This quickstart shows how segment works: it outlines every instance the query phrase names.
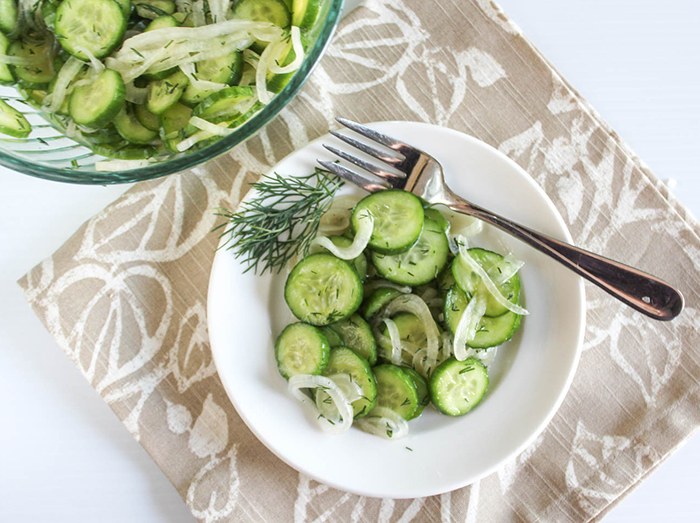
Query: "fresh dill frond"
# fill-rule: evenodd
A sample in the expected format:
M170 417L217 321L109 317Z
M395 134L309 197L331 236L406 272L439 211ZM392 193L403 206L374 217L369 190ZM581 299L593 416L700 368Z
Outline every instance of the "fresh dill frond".
M226 238L221 247L234 251L236 258L241 258L246 266L245 272L251 270L255 273L263 274L267 271L280 271L297 255L302 257L306 255L313 239L317 234L321 218L330 206L333 198L344 182L327 171L317 168L314 173L306 176L282 176L276 173L265 177L251 185L257 194L236 213L220 207L215 214L224 218L225 222L214 228L212 232L222 231L218 238Z

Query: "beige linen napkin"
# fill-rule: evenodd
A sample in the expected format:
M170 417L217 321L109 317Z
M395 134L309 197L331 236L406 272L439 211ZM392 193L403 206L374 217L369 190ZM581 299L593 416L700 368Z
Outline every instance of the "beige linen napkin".
M138 185L81 227L53 256L29 272L20 282L32 307L63 349L173 483L199 521L277 521L586 521L600 518L698 428L700 421L699 289L700 243L698 224L490 0L372 0L343 22L330 49L299 96L261 133L226 156L183 174ZM588 324L583 355L572 387L554 420L532 446L496 473L467 488L432 498L400 501L363 498L330 489L289 468L270 453L246 428L224 393L210 353L205 322L207 285L216 242L214 206L235 206L254 179L292 151L327 131L335 114L361 121L416 120L447 126L479 137L515 160L545 189L563 216L577 244L658 274L680 286L688 302L685 312L673 323L652 322L588 285Z

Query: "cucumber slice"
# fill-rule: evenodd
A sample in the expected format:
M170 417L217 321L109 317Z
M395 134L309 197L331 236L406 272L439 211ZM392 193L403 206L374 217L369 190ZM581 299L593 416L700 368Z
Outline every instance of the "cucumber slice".
M406 251L417 242L423 228L424 216L423 206L420 199L411 193L400 190L384 190L372 194L366 197L355 206L351 220L352 229L356 233L359 227L359 221L360 211L369 211L374 218L374 228L369 243L369 248L373 251L386 254L397 254Z
M330 345L325 335L316 327L303 323L294 323L286 327L279 336L275 344L275 354L280 374L286 379L299 374L307 374L320 375L327 366L330 355Z
M159 115L178 102L189 82L187 77L182 71L178 70L175 73L161 80L157 80L150 82L146 107L150 112Z
M187 125L191 116L192 110L188 107L180 103L176 103L162 113L159 117L161 138L166 148L172 152L177 152L177 145L183 138L183 131Z
M444 297L449 291L452 286L456 284L456 281L453 275L452 268L452 263L441 272L436 281L437 283L437 288L440 295Z
M332 349L333 348L343 346L343 341L339 334L329 326L324 326L319 328L326 337Z
M102 58L108 55L120 44L123 39L126 28L126 18L121 6L113 0L64 0L59 6L56 13L55 34L62 47L71 54L83 60L90 59L80 48L86 49L97 58Z
M31 65L23 66L11 66L11 69L18 82L25 87L32 89L41 89L46 88L51 81L55 78L58 69L56 56L52 48L52 43L46 40L27 40L16 40L7 47L7 55L23 58L31 61Z
M115 128L123 138L131 143L144 145L150 143L158 137L158 132L152 131L140 124L135 114L132 105L128 104L116 117L114 121Z
M100 129L90 133L83 132L82 136L87 143L91 146L96 145L123 143L123 139L119 134L114 127L110 125L106 128Z
M19 21L17 0L0 0L0 29L4 34L14 36L19 32Z
M133 2L136 13L143 18L153 20L160 17L174 14L176 10L176 4L171 0L136 0Z
M135 115L140 124L148 129L154 131L159 131L160 127L159 119L158 115L151 112L147 109L145 105L138 104L134 106Z
M156 18L151 21L144 31L145 32L151 31L159 29L177 27L181 25L178 22L173 16L169 15L164 15Z
M208 96L197 105L193 111L192 116L197 116L209 120L226 115L234 116L241 113L238 109L240 103L251 98L254 94L253 88L246 86L236 86L223 89Z
M428 207L424 209L425 216L430 218L436 222L446 234L449 230L450 224L444 216L437 208L433 207Z
M392 288L377 288L370 296L364 300L361 310L364 317L368 322L387 305L392 300L402 294L400 291Z
M400 313L392 318L397 327L399 334L399 338L404 342L408 342L412 345L425 349L427 346L427 337L422 322L414 315L410 313ZM389 361L392 348L390 336L386 324L382 322L379 328L377 339L379 350L379 355L385 360ZM402 356L403 363L410 366L412 363L412 358L408 353L404 352Z
M359 256L351 260L348 260L356 270L362 281L366 280L367 274L367 258L363 252ZM342 236L330 236L329 238L334 245L344 248L349 246L352 244L352 240ZM328 250L318 244L314 244L311 251L312 253L323 252L329 252Z
M91 83L74 88L70 96L68 109L70 115L77 124L84 125L94 128L100 128L110 124L125 105L125 87L121 75L116 71L109 69L104 69ZM67 2L72 0L63 0Z
M450 357L436 368L430 379L430 390L433 403L442 413L452 416L460 416L467 413L480 403L488 388L489 380L486 367L476 358L468 358L463 361L458 361L454 357Z
M352 403L354 414L354 418L358 419L366 415L376 405L377 391L377 387L374 375L368 361L350 349L345 347L339 347L331 350L328 364L323 373L324 376L331 376L339 374L348 374L354 382L358 384L362 390L362 397L356 400Z
M39 90L25 89L18 86L18 91L26 100L32 107L36 108L40 108L43 103L43 101L47 94L47 92L43 90Z
M16 109L8 105L4 100L0 99L0 133L19 138L25 138L31 133L31 126L23 114Z
M408 421L413 418L418 406L418 396L416 387L412 378L400 367L389 364L385 364L377 366L373 370L377 385L377 395L376 406L388 408L392 410Z
M301 31L307 32L311 30L314 26L319 17L323 3L323 0L292 0L292 25L298 26Z
M472 295L477 291L478 286L483 285L478 275L470 269L468 265L458 256L452 264L452 272L456 282L463 291L468 295ZM467 251L472 258L476 260L483 269L488 273L495 266L503 262L503 256L497 253L478 248L472 248ZM513 277L502 284L498 287L502 295L512 303L517 303L519 299L521 283L517 273ZM485 316L494 317L507 313L508 309L498 302L491 293L487 291L487 304Z
M314 325L327 325L348 317L354 313L361 304L363 293L361 281L355 270L348 263L329 254L320 253L309 256L300 261L291 272L285 284L285 299L293 314L301 320Z
M438 224L430 218L425 218L423 229L417 242L407 251L400 254L389 255L376 252L371 252L371 260L378 273L387 280L404 285L415 286L427 283L436 278L448 261L449 247L447 237Z
M181 26L190 27L194 27L193 19L191 13L176 12L172 15L175 19Z
M266 88L273 93L279 93L289 82L296 72L292 72L283 74L275 74L268 71L266 82ZM296 53L293 48L291 38L278 61L279 65L283 67L290 64L296 57ZM301 36L302 46L306 51L308 45L308 41L304 35Z
M195 63L196 73L197 79L201 80L234 85L240 81L243 67L243 53L235 51L226 55L220 57L202 61ZM217 90L201 90L189 84L182 97L182 102L194 107Z
M15 79L11 69L8 64L0 63L0 84L5 85L10 85L15 83ZM10 42L8 38L2 33L0 33L0 54L6 55Z
M414 419L420 416L424 409L430 402L430 393L428 384L420 374L411 367L401 367L402 370L411 377L415 385L418 398L418 404L416 410L411 419Z
M365 358L373 366L377 360L377 348L375 340L370 327L358 314L354 314L350 317L330 325L330 329L334 330L342 338L343 345L353 350L358 354Z
M127 140L112 144L94 145L90 146L95 154L110 158L128 160L148 159L154 156L157 152L157 148L153 146L142 146L130 144Z
M480 320L475 337L466 343L470 348L487 348L499 345L511 339L520 326L521 316L509 311L507 313L497 317L484 317ZM445 301L445 321L450 331L454 334L460 319L469 302L467 295L455 284L447 294Z
M285 29L291 25L291 14L287 6L283 0L239 0L233 7L231 14L232 18L239 19L263 22L269 22ZM256 40L251 47L255 51L259 53L264 49L267 43Z
M119 5L122 10L123 13L126 20L129 20L130 16L131 16L132 4L131 0L115 0Z

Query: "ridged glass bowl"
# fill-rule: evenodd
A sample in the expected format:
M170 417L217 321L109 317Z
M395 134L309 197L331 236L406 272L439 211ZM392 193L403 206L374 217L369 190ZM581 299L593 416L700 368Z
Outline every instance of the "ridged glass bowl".
M93 153L90 149L66 136L43 117L40 111L24 102L22 97L14 87L0 86L0 97L24 114L32 126L32 131L28 138L20 139L0 134L0 164L11 169L33 176L49 180L81 184L115 184L147 180L186 170L221 155L252 136L275 117L296 94L305 82L320 59L334 32L341 15L343 0L323 0L318 25L307 35L310 45L302 65L282 91L277 94L270 103L230 134L202 149L165 157L147 166L123 171L101 172L95 169L94 164L105 159Z

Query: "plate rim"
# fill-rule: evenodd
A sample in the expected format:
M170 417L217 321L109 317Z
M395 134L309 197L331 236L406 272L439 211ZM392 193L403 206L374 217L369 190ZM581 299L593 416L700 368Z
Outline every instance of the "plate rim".
M373 498L411 499L438 495L466 487L501 469L504 465L519 455L539 437L557 413L570 389L580 361L586 329L586 296L583 278L579 276L577 282L579 314L577 325L578 331L575 352L571 367L562 388L548 413L521 445L491 466L463 481L455 482L446 489L442 487L417 494L398 496L347 488L332 480L320 477L291 462L269 444L267 440L248 419L230 391L227 379L219 370L219 361L210 334L209 338L212 357L219 377L227 396L246 426L261 443L278 458L299 473L303 473L316 481L341 491ZM414 124L436 128L457 135L471 142L476 146L494 153L509 164L538 192L554 215L559 226L563 229L564 236L563 240L573 244L573 238L563 217L542 187L534 180L532 176L513 160L491 145L469 134L446 127L424 122L396 120L387 120L362 124L370 127L388 124ZM211 333L212 288L216 273L220 270L222 257L227 250L221 248L226 238L222 238L218 243L207 287L207 330ZM266 175L276 172L276 167L291 156L315 144L331 137L331 133L326 133L292 151L269 169ZM249 190L236 207L237 211L250 197L253 191Z

